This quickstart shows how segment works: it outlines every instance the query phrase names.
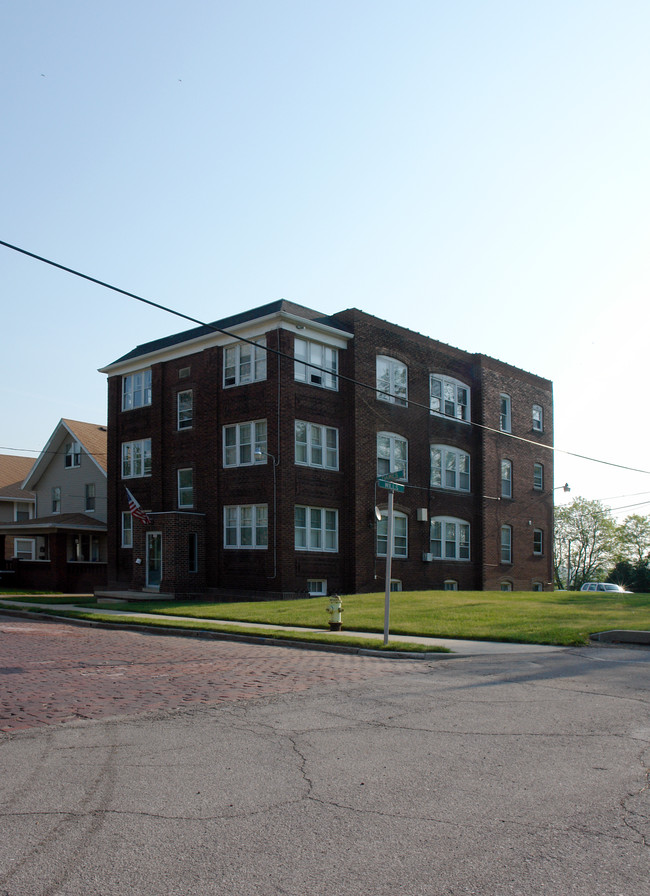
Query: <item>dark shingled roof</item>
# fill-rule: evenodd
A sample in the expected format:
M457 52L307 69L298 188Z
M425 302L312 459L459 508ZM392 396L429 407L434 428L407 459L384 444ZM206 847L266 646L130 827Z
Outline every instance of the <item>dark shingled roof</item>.
M345 326L320 312L283 299L281 299L256 308L230 316L209 324L205 324L170 336L161 338L138 346L112 363L119 363L168 348L206 336L213 332L227 331L242 324L282 312L300 317L334 327L345 332L349 332Z

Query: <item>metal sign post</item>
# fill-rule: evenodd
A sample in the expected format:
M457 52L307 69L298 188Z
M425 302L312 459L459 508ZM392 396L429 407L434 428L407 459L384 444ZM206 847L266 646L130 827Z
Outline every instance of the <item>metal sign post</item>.
M377 479L377 485L389 491L388 502L387 541L385 587L384 628L384 647L389 643L390 592L393 547L394 501L394 492L403 493L406 487L398 481L404 477L404 471L395 471Z

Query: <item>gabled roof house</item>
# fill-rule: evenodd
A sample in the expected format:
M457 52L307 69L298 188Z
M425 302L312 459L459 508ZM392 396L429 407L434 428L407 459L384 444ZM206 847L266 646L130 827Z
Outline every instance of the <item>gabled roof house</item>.
M29 517L0 522L0 537L4 542L5 566L14 573L11 578L17 587L75 593L90 591L106 579L107 459L107 432L105 426L62 418L35 462L30 461L19 491L31 496L33 511Z

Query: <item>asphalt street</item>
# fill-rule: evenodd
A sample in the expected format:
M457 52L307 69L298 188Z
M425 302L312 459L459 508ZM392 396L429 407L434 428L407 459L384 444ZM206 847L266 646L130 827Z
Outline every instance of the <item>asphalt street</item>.
M650 892L650 718L648 713L650 651L596 647L417 661L354 656L72 626L68 624L0 617L0 812L0 895L14 896L121 896L128 893L156 896L373 894L511 896L636 896Z

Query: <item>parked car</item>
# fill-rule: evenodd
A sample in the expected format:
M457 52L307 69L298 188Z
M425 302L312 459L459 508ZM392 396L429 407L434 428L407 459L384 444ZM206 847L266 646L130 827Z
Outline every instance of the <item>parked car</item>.
M589 582L583 584L580 590L583 591L611 592L620 593L634 593L614 583Z

